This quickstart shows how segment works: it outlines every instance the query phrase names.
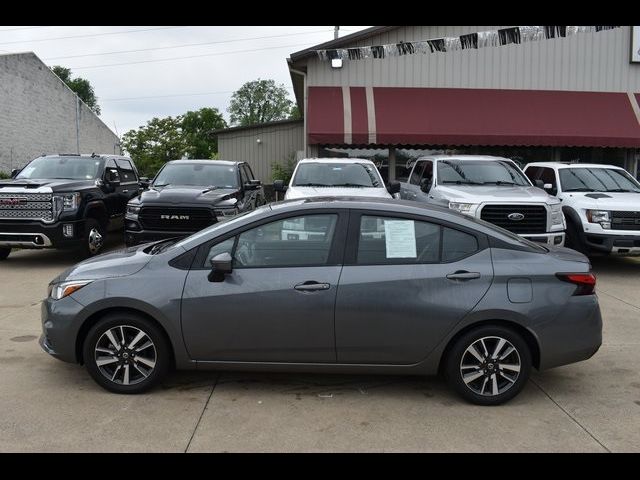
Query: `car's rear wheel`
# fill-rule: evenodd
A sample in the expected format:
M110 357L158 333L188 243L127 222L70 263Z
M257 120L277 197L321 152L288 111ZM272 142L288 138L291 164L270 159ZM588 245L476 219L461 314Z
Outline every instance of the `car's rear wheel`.
M458 339L449 352L445 361L445 376L450 386L465 399L476 404L489 406L502 404L516 396L525 385L529 377L532 363L530 349L522 337L511 329L499 326L482 326L468 332Z
M91 328L84 342L83 356L86 367L91 376L99 385L112 392L130 394L141 393L158 384L167 373L170 363L170 350L166 338L156 325L144 317L129 313L115 313L107 315Z
M0 261L7 259L11 252L11 248L6 248L2 247L4 248L0 248Z

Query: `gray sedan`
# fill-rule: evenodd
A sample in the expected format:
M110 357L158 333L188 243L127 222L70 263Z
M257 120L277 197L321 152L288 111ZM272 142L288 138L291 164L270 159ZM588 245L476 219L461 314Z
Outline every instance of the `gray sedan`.
M542 370L590 358L602 344L602 321L589 260L575 251L559 247L540 246L487 223L437 207L408 202L379 199L316 198L271 204L181 240L166 240L96 257L70 268L50 283L48 298L42 303L42 349L61 360L83 364L96 382L113 393L139 393L156 385L170 368L404 374L419 375L444 374L453 389L469 401L485 405L500 404L514 397L524 387L532 367Z

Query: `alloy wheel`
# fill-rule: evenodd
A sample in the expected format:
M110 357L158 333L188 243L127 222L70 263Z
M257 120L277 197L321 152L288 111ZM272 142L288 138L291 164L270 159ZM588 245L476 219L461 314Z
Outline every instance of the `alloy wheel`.
M522 367L520 355L518 351L511 342L501 337L495 336L487 336L474 341L463 353L460 364L460 373L463 381L467 388L479 395L486 396L497 396L509 390L517 381Z
M155 368L157 360L157 354L155 346L149 335L139 328L127 325L119 325L109 329L101 335L96 344L94 351L95 362L100 373L111 382L121 385L134 385L143 381L151 375Z
M103 241L103 237L97 228L92 228L89 233L88 238L88 248L91 254L95 254L101 249Z

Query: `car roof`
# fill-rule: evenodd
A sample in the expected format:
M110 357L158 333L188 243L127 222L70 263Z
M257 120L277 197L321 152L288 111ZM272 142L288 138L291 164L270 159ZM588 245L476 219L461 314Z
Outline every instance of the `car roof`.
M50 154L42 155L37 158L48 158L71 157L75 157L85 159L105 158L122 159L131 160L131 158L126 156L121 155L107 154L99 154L95 153L91 154L85 154L63 153L56 154Z
M215 164L231 166L247 162L231 161L224 160L202 159L179 159L177 160L173 160L166 163L169 164L185 164L189 165L204 164L210 164L215 163Z
M364 162L373 164L373 161L367 159L353 158L328 157L330 158L314 158L302 159L297 163L330 163L334 162L338 163L360 163Z
M447 160L463 160L486 161L497 161L495 160L515 162L508 158L502 157L483 155L428 155L426 156L422 156L416 159L416 161L421 160L426 160L426 159L438 161Z
M607 168L624 170L623 168L618 166L606 164L586 163L578 163L556 162L534 162L526 165L525 167L542 167L559 169L574 168Z

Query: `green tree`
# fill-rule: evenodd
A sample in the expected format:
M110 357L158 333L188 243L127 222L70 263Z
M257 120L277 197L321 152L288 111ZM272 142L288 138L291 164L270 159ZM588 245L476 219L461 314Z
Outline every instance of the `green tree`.
M121 144L134 161L141 175L152 176L168 161L182 158L188 149L181 131L181 117L169 117L163 118L154 118L138 129L131 130L123 135Z
M277 86L274 80L263 80L259 79L246 83L232 95L231 101L228 110L230 114L230 120L232 125L246 126L261 123L285 119L289 117L293 104L291 100L289 100L286 88L283 84Z
M86 105L94 112L98 115L100 115L101 111L96 95L92 86L88 80L78 77L71 79L71 69L60 66L54 66L50 68L71 90L75 92Z
M302 118L302 115L297 104L294 104L291 108L289 115L289 119L294 120L298 120Z
M218 150L218 146L217 137L211 134L212 131L220 129L227 128L227 124L222 115L216 108L203 108L197 111L190 111L184 114L181 118L181 128L184 141L186 145L186 153L189 158L209 159L214 158Z

